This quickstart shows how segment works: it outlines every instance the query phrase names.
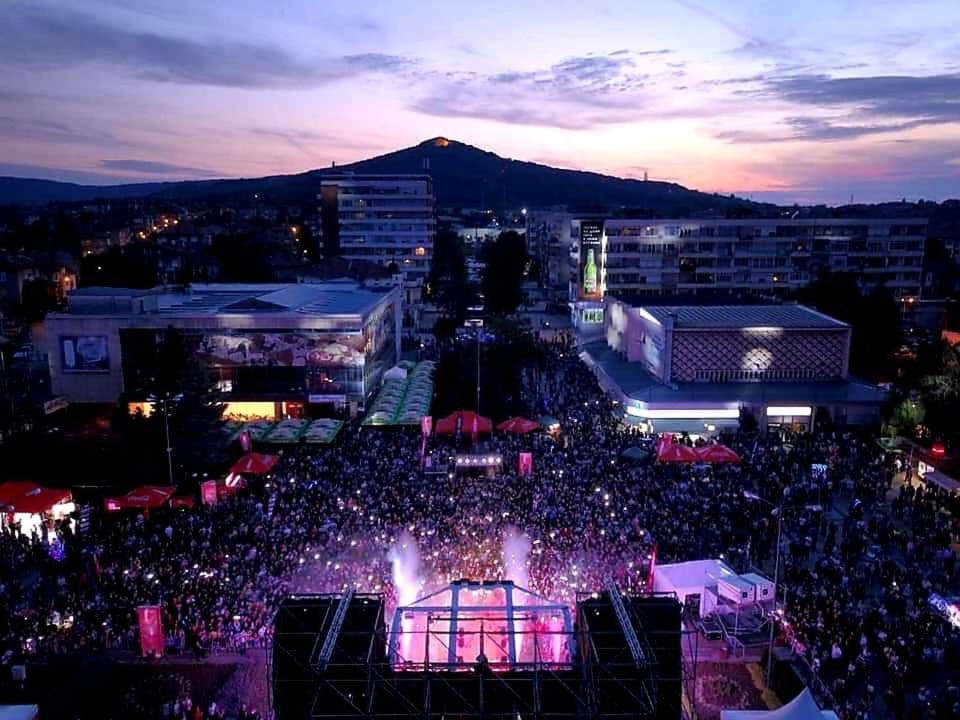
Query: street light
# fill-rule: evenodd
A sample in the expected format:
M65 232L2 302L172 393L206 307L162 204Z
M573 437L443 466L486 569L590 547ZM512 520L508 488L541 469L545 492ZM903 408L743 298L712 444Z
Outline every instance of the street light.
M779 588L779 578L781 559L782 528L783 522L784 497L782 496L777 504L763 498L751 491L744 490L742 495L748 499L758 501L772 508L777 518L777 534L775 554L773 601L773 611L771 616L768 646L767 679L768 688L772 680L773 649L775 636L775 628L777 612L777 595ZM823 509L820 505L803 505L803 509L814 510Z
M777 595L779 588L779 578L782 532L783 504L783 497L781 497L779 504L775 504L761 497L755 493L746 490L742 493L747 499L756 500L773 508L777 518L777 535L775 553L775 558L773 598L773 610L770 620L770 628L768 642L767 683L769 689L772 681L773 646L774 648L776 618L777 612Z
M166 451L168 463L168 473L169 485L174 486L173 475L172 450L169 422L168 403L180 401L183 397L183 393L172 394L166 392L163 396L159 396L152 394L147 396L147 400L154 404L160 402L164 416L166 443Z

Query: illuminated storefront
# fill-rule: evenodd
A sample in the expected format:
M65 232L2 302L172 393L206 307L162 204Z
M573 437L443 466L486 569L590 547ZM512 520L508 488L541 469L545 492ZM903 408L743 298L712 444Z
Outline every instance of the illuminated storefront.
M173 332L186 353L209 371L233 415L254 417L287 414L281 403L336 404L357 403L361 408L379 384L382 374L396 363L399 353L400 292L395 288L371 290L350 282L291 285L210 285L181 289L157 288L148 292L91 288L72 294L67 312L47 316L47 335L58 351L50 354L54 388L74 402L115 402L124 395L134 410L149 414L152 410L146 402L154 379L163 373L163 349Z

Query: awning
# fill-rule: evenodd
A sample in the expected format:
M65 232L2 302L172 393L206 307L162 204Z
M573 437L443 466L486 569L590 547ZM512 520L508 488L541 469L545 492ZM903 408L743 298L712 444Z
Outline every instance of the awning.
M774 710L721 710L721 720L834 720L838 717L833 711L820 709L809 690L805 688L800 694L788 703Z
M279 460L278 456L255 453L249 453L242 457L231 467L230 472L234 474L263 474L269 472Z
M661 462L670 463L695 463L700 461L698 454L693 448L681 443L671 443L663 443L658 447L657 454L657 460Z
M713 444L696 448L696 453L701 462L712 463L738 463L742 460L739 455L731 449L723 445L717 444Z
M162 486L144 485L133 489L125 495L105 498L104 505L106 510L110 512L128 509L151 509L160 507L167 503L176 491L176 486Z
M960 482L949 476L937 470L933 470L924 474L921 479L926 483L929 483L937 486L949 492L954 492L960 489Z
M435 432L439 434L456 434L458 431L462 433L491 433L493 428L492 421L488 418L481 416L474 412L461 410L453 412L449 416L439 419L436 424Z
M49 512L54 506L72 501L72 493L66 489L46 488L30 482L9 482L0 485L0 507L7 512L27 514L33 514Z
M517 416L507 419L496 426L499 431L512 432L518 434L526 434L540 428L540 423Z

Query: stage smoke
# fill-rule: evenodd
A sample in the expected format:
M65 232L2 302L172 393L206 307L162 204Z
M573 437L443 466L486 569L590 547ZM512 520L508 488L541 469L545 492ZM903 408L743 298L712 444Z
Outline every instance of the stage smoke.
M392 545L388 554L388 559L392 565L392 576L397 595L397 599L400 606L406 606L415 602L420 594L421 582L419 575L419 567L420 561L418 548L415 539L404 530Z
M505 579L513 581L515 585L525 588L529 587L528 570L528 559L531 548L531 541L526 535L513 526L507 528L504 537L503 552L502 556L504 571L506 575Z

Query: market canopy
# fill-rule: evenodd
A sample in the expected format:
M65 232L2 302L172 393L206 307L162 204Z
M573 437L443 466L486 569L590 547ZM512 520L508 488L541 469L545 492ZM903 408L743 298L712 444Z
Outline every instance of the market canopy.
M738 463L742 460L737 453L728 447L717 444L713 444L700 447L695 450L698 457L701 462L712 463Z
M231 467L230 472L234 474L263 474L269 472L279 460L278 456L252 452L243 456Z
M72 501L72 496L70 491L66 489L46 488L30 482L9 482L0 484L0 505L5 511L21 514L34 514L48 512L58 505Z
M701 461L695 449L681 443L672 443L662 444L657 448L657 460L661 462L670 463L693 463Z
M804 689L800 694L788 703L774 710L721 710L720 720L836 720L837 716L832 710L821 710L814 699L809 689Z
M105 509L110 512L128 509L151 509L160 507L167 503L176 491L176 486L166 486L144 485L133 489L125 495L105 498Z
M540 423L517 416L508 419L497 425L497 429L501 431L517 433L518 434L526 434L540 428Z
M439 434L455 434L459 431L465 433L491 433L493 426L491 420L472 411L461 410L453 412L448 416L437 421L435 431Z

